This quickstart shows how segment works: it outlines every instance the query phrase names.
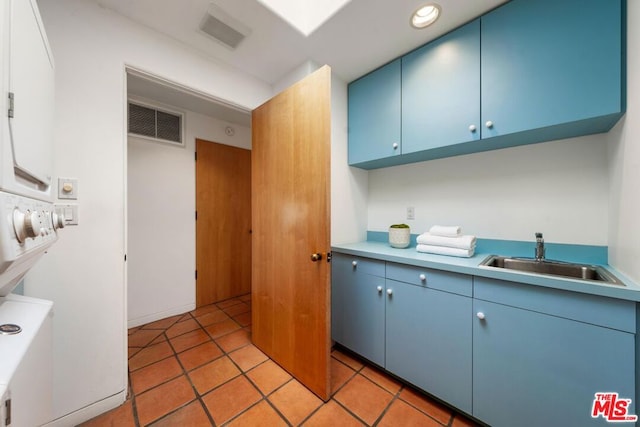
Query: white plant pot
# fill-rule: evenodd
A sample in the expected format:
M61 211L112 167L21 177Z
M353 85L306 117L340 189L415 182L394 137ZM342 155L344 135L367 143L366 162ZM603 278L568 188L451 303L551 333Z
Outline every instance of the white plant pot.
M407 248L410 244L410 228L393 228L389 227L389 243L391 247L398 248Z

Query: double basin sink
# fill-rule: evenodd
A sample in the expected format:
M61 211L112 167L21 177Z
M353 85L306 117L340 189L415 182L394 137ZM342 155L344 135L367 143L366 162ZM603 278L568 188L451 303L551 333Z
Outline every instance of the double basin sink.
M575 279L594 281L600 283L611 285L626 286L610 272L603 267L593 265L572 263L545 259L539 260L532 258L509 257L490 255L479 266L498 268L532 273L544 275L549 275Z

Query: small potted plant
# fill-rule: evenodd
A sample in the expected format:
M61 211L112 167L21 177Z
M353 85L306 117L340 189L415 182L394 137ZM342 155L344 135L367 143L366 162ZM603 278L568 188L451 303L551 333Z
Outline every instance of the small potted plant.
M410 244L410 229L409 225L405 224L394 224L389 227L389 243L392 247L397 248L407 248Z

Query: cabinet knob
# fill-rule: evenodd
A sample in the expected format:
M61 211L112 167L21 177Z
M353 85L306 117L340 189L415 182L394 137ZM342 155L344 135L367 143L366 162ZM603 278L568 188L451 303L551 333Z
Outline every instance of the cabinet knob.
M485 314L482 312L477 312L476 316L481 320L484 320L485 318Z
M426 276L424 273L419 275L419 279L423 282L427 281L426 280Z
M379 294L380 293L383 291L383 287L381 286L377 286L377 290Z
M395 150L399 147L399 144L397 143L393 143L392 148L393 146L394 151Z
M490 129L491 128L493 127L493 122L489 120L490 121L488 121L485 123L486 127Z
M476 126L474 125L470 125L469 127L469 131L473 133L476 131Z
M393 294L393 290L390 288L388 288L387 291L386 291L389 296L391 296Z
M358 262L355 260L353 262L352 260L352 265L354 268L357 267Z

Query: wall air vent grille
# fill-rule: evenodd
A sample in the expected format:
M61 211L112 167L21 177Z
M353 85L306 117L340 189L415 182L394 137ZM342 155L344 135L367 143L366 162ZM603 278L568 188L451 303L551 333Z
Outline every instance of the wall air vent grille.
M137 104L139 103L129 102L128 107L128 132L130 136L141 137L157 141L183 145L183 114L161 110L151 106Z

